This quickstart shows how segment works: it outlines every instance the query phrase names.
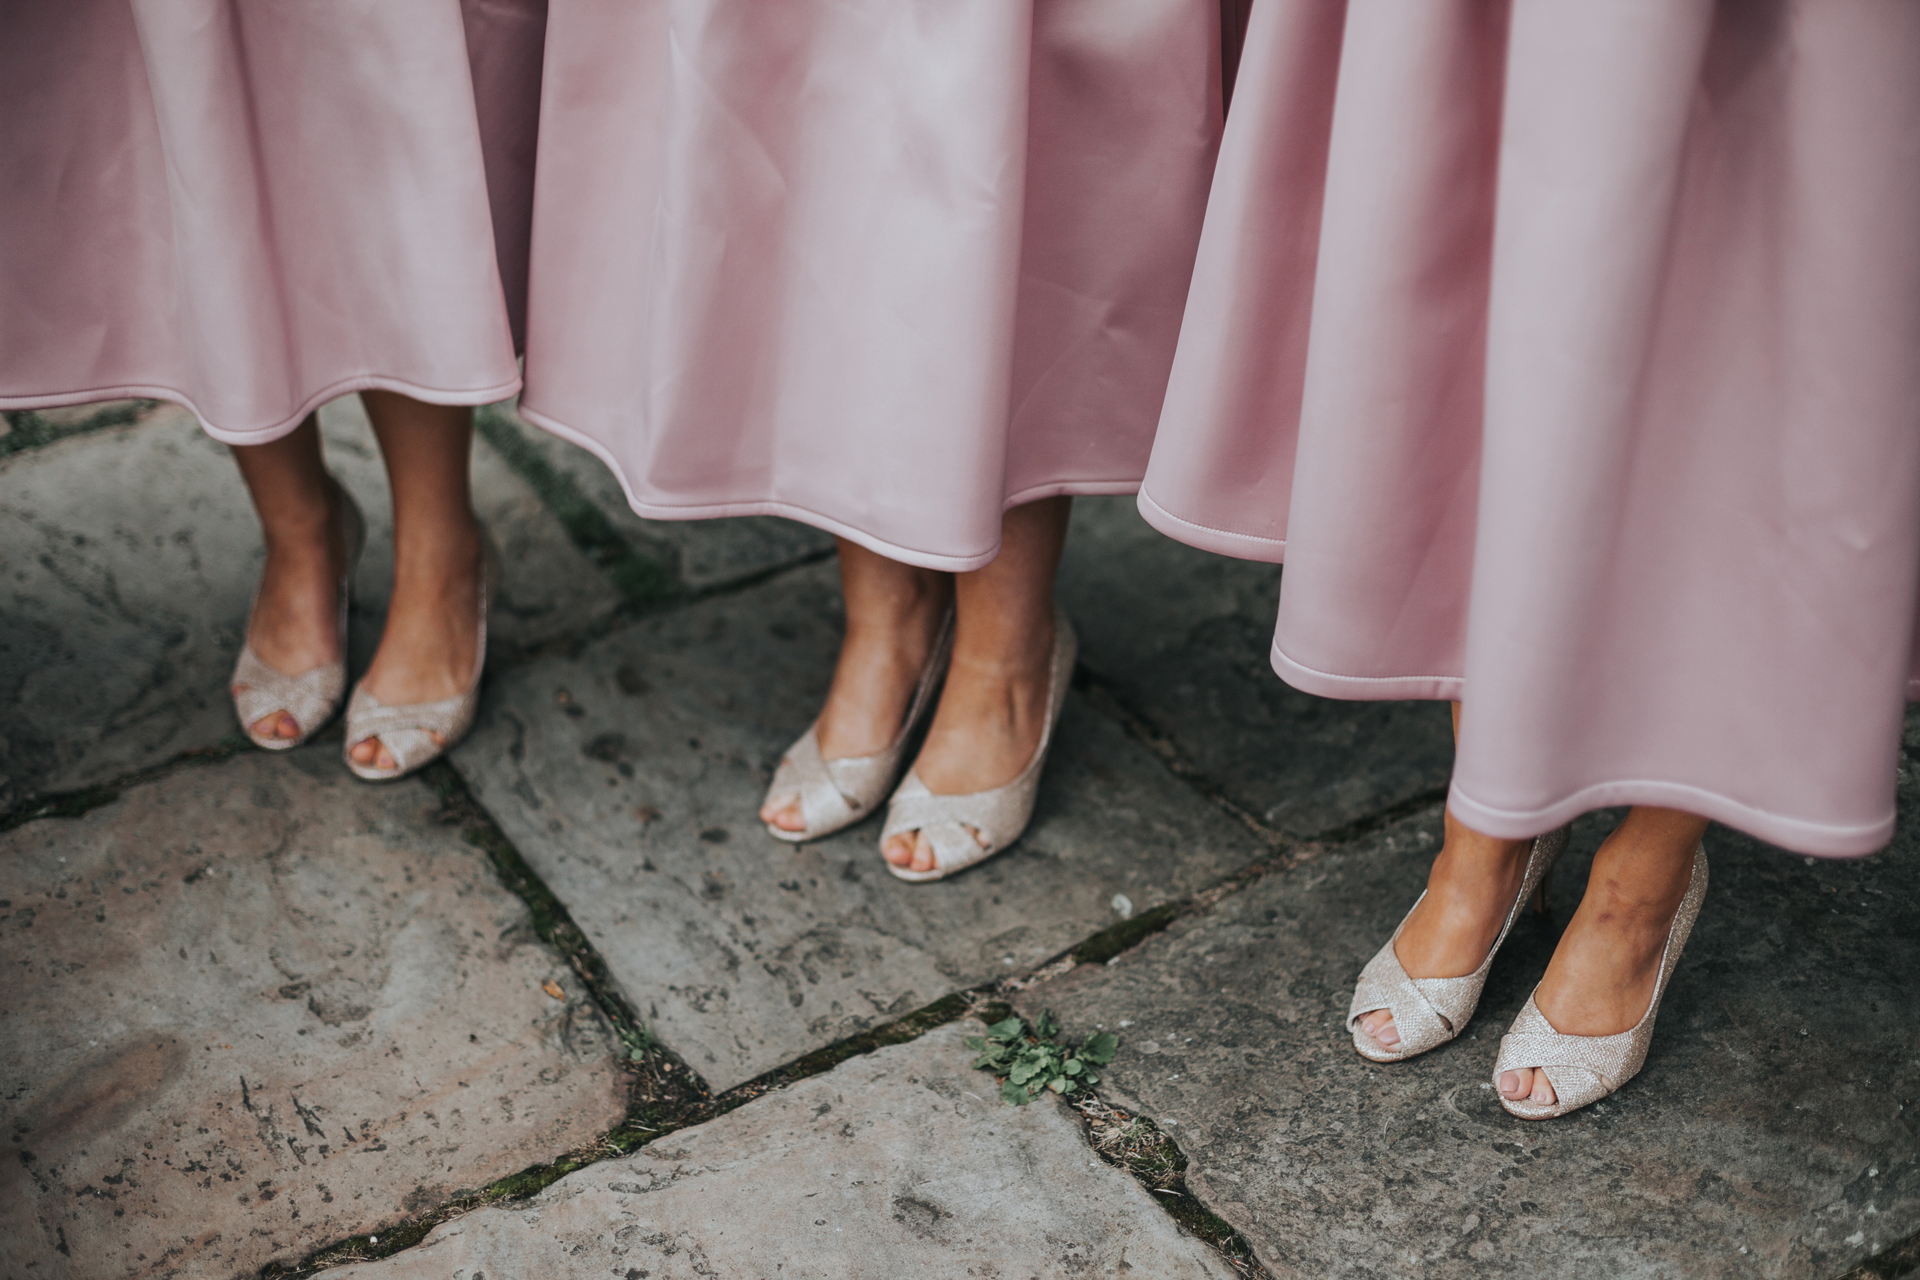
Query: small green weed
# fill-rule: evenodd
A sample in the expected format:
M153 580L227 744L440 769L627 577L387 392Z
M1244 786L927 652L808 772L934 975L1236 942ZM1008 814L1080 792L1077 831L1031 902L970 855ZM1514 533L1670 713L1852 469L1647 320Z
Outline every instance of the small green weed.
M641 1061L658 1048L660 1044L644 1024L637 1023L632 1026L616 1026L615 1030L621 1042L620 1056L633 1061Z
M1022 1018L1013 1015L989 1026L986 1035L966 1038L967 1047L981 1054L973 1065L1002 1078L1001 1100L1016 1106L1028 1104L1045 1089L1066 1097L1097 1084L1100 1078L1094 1068L1105 1066L1114 1059L1119 1039L1110 1032L1095 1032L1076 1046L1058 1040L1060 1027L1050 1011L1042 1015L1030 1033Z

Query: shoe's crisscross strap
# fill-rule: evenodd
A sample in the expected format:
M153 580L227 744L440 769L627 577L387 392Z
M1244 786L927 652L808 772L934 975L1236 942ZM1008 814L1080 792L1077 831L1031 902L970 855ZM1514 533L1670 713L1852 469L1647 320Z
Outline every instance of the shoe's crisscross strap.
M866 799L883 794L895 763L894 753L885 752L870 756L827 761L821 755L815 726L810 728L782 758L768 791L772 797L797 796L800 802L804 827L799 836L810 837L827 834L861 819L874 801Z
M243 646L230 682L237 716L252 741L266 749L286 749L305 741L333 717L345 692L347 671L344 660L321 665L296 676L287 675L263 662L249 645ZM298 739L265 738L255 733L253 727L262 719L282 710L292 715L301 730Z

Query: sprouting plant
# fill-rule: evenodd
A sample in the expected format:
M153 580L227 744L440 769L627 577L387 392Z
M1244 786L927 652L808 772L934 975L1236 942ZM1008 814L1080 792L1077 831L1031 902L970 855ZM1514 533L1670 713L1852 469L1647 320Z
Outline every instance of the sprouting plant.
M967 1037L966 1045L980 1054L973 1066L990 1071L1002 1079L1000 1098L1011 1105L1024 1105L1038 1097L1044 1088L1066 1097L1090 1088L1100 1080L1095 1068L1112 1062L1119 1044L1117 1036L1100 1030L1075 1045L1058 1040L1060 1027L1050 1012L1045 1012L1030 1031L1017 1014L989 1026L985 1036Z
M658 1041L644 1025L636 1023L632 1028L616 1027L616 1032L621 1042L621 1046L616 1056L638 1062L643 1059L656 1048Z

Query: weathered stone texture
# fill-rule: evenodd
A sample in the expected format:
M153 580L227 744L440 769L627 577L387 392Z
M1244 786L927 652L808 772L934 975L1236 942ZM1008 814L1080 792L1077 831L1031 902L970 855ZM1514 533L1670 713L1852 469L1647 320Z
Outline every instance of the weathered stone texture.
M1235 1272L1207 1247L1179 1230L1130 1176L1093 1156L1068 1108L1051 1101L1016 1110L997 1101L991 1077L971 1071L960 1028L945 1028L907 1045L888 1048L762 1098L708 1124L668 1135L627 1159L605 1162L569 1176L523 1205L485 1210L441 1226L420 1246L387 1260L344 1268L340 1280L479 1280L483 1276L584 1280L617 1277L686 1280L699 1276L856 1280L920 1276L1001 1278L1110 1277L1232 1277Z
M525 905L498 886L480 853L435 819L436 798L414 781L377 789L351 781L321 747L283 757L254 752L139 787L80 818L36 820L0 837L0 1024L0 1126L0 1276L27 1277L233 1276L432 1207L449 1196L585 1143L623 1116L623 1076L614 1065L610 1032L562 963L533 938Z
M1124 1038L1104 1088L1166 1124L1192 1160L1188 1182L1212 1208L1244 1231L1276 1276L1830 1278L1920 1229L1920 1062L1898 1030L1920 1021L1920 843L1910 820L1893 850L1872 861L1810 865L1721 830L1709 837L1713 887L1663 1009L1646 1070L1613 1098L1559 1121L1529 1123L1507 1116L1490 1086L1497 1043L1546 965L1555 930L1523 920L1496 963L1478 1014L1456 1042L1406 1064L1376 1067L1355 1055L1343 1023L1356 974L1418 895L1439 834L1437 816L1411 820L1223 900L1211 914L1183 921L1110 967L1087 967L1024 994L1026 1007L1058 1009L1072 1032L1103 1023ZM1581 822L1553 899L1556 920L1572 913L1605 815Z
M798 849L768 835L755 816L775 764L823 700L839 638L837 571L831 563L800 570L748 595L722 597L633 626L570 655L550 655L504 675L455 762L523 855L564 901L648 1020L715 1088L724 1088L954 990L1033 965L1123 917L1203 886L1262 852L1251 836L1182 784L1103 716L1070 698L1033 826L1017 846L962 876L915 886L890 876L879 853L877 819Z

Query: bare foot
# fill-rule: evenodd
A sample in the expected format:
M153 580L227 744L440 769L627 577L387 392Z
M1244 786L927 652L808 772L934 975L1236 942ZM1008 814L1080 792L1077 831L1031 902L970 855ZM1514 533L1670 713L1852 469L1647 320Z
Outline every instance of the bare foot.
M1635 809L1598 851L1585 895L1562 937L1535 994L1536 1005L1554 1029L1568 1035L1601 1036L1627 1031L1639 1023L1652 1001L1668 933L1690 881L1693 855L1707 822L1672 810ZM1524 1068L1502 1072L1496 1085L1507 1099L1552 1104L1557 1098L1545 1070Z
M1445 812L1445 841L1430 873L1427 892L1411 913L1395 943L1395 956L1411 978L1461 977L1477 971L1495 942L1525 877L1531 841L1499 840L1477 832L1456 821L1450 809ZM1386 1051L1396 1049L1401 1040L1388 1009L1367 1012L1356 1024Z
M395 584L380 645L362 683L384 705L400 705L441 701L467 691L481 656L477 648L480 594L481 533L471 514L465 521L410 539L397 556ZM398 763L377 736L350 745L350 757L357 763L388 771ZM443 736L436 732L433 739L444 746Z
M1055 628L1050 615L1043 625L1018 638L1009 651L968 643L965 630L958 636L945 690L913 769L934 795L961 795L986 790L1009 783L1028 765L1043 736L1050 707L1050 683ZM891 865L921 873L935 869L934 847L923 831L895 833L884 845L883 855ZM992 638L1004 642L1007 638L996 629ZM968 828L984 848L986 839Z
M312 510L283 510L277 513L246 640L263 662L278 671L294 676L340 660L338 621L340 580L346 568L345 526L339 488L328 485L328 500L311 503ZM258 737L297 740L304 730L292 713L279 709L249 726ZM237 695L250 686L235 683L231 691Z

